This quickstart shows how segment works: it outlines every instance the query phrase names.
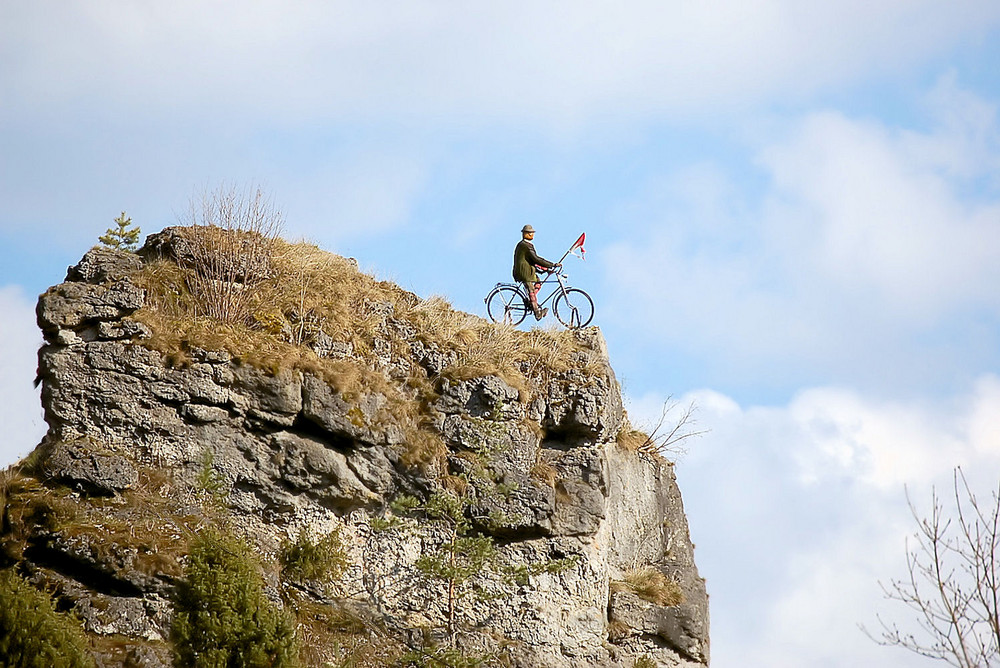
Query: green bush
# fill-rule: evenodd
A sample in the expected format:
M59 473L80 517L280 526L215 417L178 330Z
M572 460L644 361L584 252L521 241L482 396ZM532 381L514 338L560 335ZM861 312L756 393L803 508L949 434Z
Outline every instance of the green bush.
M177 589L172 636L175 649L175 666L186 668L283 668L297 666L294 627L288 615L264 596L260 566L243 543L208 528L195 540L185 571L185 579Z
M314 581L322 583L331 583L340 577L349 566L349 560L340 537L340 527L315 542L307 530L301 531L295 541L284 540L278 556L285 576L296 581Z
M0 657L5 668L91 668L95 665L88 651L88 642L78 621L69 614L57 612L50 596L34 588L12 571L0 572Z

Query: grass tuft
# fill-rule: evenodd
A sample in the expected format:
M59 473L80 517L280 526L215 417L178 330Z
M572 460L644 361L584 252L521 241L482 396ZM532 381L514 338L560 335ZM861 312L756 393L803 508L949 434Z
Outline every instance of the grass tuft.
M387 668L400 665L397 660L405 651L405 646L387 632L383 625L367 618L349 605L336 604L332 605L318 603L294 591L290 596L289 604L294 611L300 650L300 662L306 666L335 666L339 668Z
M660 606L669 607L681 604L684 599L683 593L678 583L669 579L660 571L654 567L648 566L643 568L633 569L626 573L623 580L611 582L611 591L630 591L645 600Z
M609 642L617 643L628 637L632 631L631 627L623 621L618 619L613 619L608 623L606 629Z
M531 476L536 479L544 482L554 489L557 487L558 475L558 470L546 460L539 458L533 466L530 472Z

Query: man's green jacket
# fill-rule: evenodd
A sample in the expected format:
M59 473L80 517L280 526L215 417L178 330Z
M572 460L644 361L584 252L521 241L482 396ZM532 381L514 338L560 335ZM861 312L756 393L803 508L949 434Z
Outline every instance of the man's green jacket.
M555 264L537 255L532 243L525 238L517 244L514 252L513 277L515 281L526 283L533 283L539 281L535 269L536 265L551 269Z

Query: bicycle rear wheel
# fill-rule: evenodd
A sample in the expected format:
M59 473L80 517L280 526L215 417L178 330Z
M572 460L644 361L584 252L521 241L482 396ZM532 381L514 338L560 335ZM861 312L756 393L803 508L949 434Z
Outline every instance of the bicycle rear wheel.
M553 307L556 318L565 326L570 329L577 329L587 326L591 321L594 315L594 308L593 301L587 293L575 288L569 288L556 297Z
M494 322L516 326L524 320L530 308L527 304L527 299L521 291L511 286L501 286L494 289L486 299L488 316Z

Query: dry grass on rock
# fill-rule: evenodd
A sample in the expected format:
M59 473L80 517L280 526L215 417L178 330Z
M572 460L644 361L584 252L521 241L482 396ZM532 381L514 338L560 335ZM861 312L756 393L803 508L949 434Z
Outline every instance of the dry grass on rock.
M624 449L633 452L642 452L656 456L659 456L655 448L650 448L651 440L648 434L641 430L633 428L631 424L626 420L616 438L617 444Z
M545 483L556 490L559 477L559 472L553 465L543 458L539 458L532 467L530 471L531 476L536 479Z
M289 604L295 615L296 628L300 651L299 655L302 666L350 666L356 668L387 668L400 665L398 661L407 648L381 626L359 616L349 608L320 604L294 593L290 597Z
M683 593L678 583L671 580L658 569L651 566L634 569L627 572L622 580L610 582L612 591L629 591L643 599L656 605L669 607L678 605L684 601Z
M537 386L572 368L593 376L602 366L595 353L581 344L573 332L553 329L534 329L525 333L454 309L441 296L422 299L396 285L361 272L354 261L321 250L315 245L277 240L256 249L267 248L266 272L251 279L236 272L229 272L245 281L227 290L208 289L197 267L163 258L150 260L133 279L147 291L147 305L134 316L149 327L153 336L143 344L162 353L171 365L190 365L195 349L226 351L237 361L275 373L294 368L323 378L344 394L377 391L387 396L403 414L419 415L421 406L432 400L434 378L413 361L413 345L436 352L445 362L440 375L456 380L496 374L520 391L526 401ZM205 301L224 299L237 295L249 315L245 320L225 320L205 314L231 310L206 306ZM243 247L237 242L224 243L215 237L251 233L198 226L176 231L188 239L210 234L216 247ZM407 402L416 402L416 407L404 408Z
M142 470L138 487L125 491L120 498L82 497L61 486L49 486L33 474L15 465L3 472L4 527L0 540L0 552L7 561L19 561L36 533L48 533L76 543L89 545L95 558L116 564L126 552L134 555L133 568L146 574L163 573L178 576L181 572L180 561L186 553L190 538L206 520L203 516L190 514L190 509L182 506L171 485L159 471Z

